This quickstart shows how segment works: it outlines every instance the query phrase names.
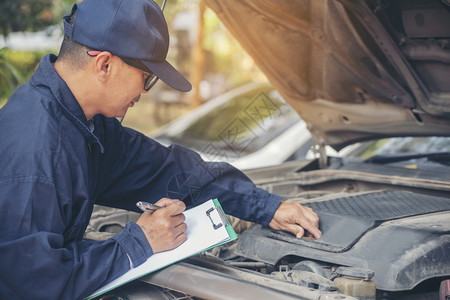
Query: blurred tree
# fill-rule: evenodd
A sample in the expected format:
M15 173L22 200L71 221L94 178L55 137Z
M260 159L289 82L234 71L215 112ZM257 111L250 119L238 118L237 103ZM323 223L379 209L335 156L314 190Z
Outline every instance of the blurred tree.
M53 0L0 0L0 34L6 37L10 32L21 31L34 31L41 30L56 22L53 12Z
M6 38L11 32L24 31L37 31L45 29L52 25L61 23L62 16L68 14L75 0L0 0L0 37ZM9 50L3 47L0 51L0 107L5 101L18 85L27 80L26 76L30 73L26 70L20 70L15 65L7 54ZM36 65L31 65L31 71Z
M200 106L203 102L200 93L200 85L205 75L205 52L203 47L204 31L204 15L206 7L204 1L200 0L198 8L198 15L199 13L197 24L197 40L194 46L193 53L193 62L195 66L193 74L192 85L193 83L194 94L192 100L191 106L194 107Z

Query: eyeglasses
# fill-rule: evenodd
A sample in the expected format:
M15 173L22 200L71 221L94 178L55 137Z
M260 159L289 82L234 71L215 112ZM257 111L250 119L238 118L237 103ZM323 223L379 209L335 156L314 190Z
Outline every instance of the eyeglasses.
M141 60L126 57L118 56L121 59L127 64L131 66L141 70L149 74L146 79L144 83L144 89L145 91L149 91L157 82L159 78L147 67L143 64Z
M118 56L120 59L128 65L134 67L147 73L150 73L147 77L144 82L144 89L145 91L149 91L157 82L159 78L146 66L143 64L141 60L126 57ZM85 52L90 56L94 57L101 53L103 51L93 50L89 50Z

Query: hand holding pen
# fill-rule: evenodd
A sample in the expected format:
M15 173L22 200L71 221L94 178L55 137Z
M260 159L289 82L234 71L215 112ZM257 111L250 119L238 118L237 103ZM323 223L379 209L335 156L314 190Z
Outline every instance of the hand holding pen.
M185 217L183 213L186 207L182 201L167 198L163 198L153 204L142 201L137 202L136 205L144 212L136 223L140 226L148 241L154 253L169 250L175 248L184 242L187 238L186 234L185 234L187 227L185 223Z
M158 205L143 201L138 201L136 204L136 206L142 210L143 212L148 211L153 212L163 207L159 206Z

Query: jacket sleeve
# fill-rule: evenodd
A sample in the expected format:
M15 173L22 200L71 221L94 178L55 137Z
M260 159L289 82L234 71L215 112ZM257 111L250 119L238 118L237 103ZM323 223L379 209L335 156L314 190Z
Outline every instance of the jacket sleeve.
M136 210L135 202L140 200L155 202L164 197L174 198L184 201L188 208L213 198L218 198L226 213L247 220L265 225L269 224L281 200L280 196L271 194L264 190L259 188L243 173L229 164L222 162L206 162L195 152L181 146L173 145L166 147L151 139L131 129L121 127L115 120L106 126L113 129L108 130L111 134L105 137L105 150L102 168L105 172L104 179L100 185L102 191L98 203L130 210Z
M139 242L145 238L138 225L131 223L120 233L113 238L105 241L81 241L74 237L83 232L85 227L79 221L79 217L85 217L87 213L75 214L71 207L71 199L66 199L57 193L53 181L43 176L1 178L0 183L0 299L82 299L104 284L123 274L130 268L130 261L140 265L151 253L151 248L146 244Z

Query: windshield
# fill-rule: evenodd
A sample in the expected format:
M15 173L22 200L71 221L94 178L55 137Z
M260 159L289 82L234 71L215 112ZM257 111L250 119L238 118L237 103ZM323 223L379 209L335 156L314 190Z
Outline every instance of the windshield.
M397 137L395 138L387 138L369 142L364 144L350 156L358 157L362 159L367 159L372 157L381 155L386 156L404 154L422 154L433 153L450 152L450 137Z
M253 90L230 99L213 108L206 113L198 116L194 121L186 125L182 130L175 132L168 130L159 135L156 139L171 143L180 144L198 151L207 152L209 148L227 152L228 157L237 157L257 151L301 119L298 115L275 90L267 87Z
M387 138L361 144L347 157L355 157L363 160L367 163L396 165L404 167L415 168L420 165L422 169L427 168L437 170L436 168L441 167L450 166L450 137L397 137L395 138Z

